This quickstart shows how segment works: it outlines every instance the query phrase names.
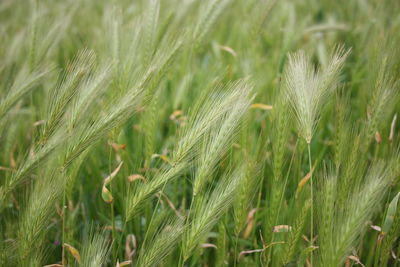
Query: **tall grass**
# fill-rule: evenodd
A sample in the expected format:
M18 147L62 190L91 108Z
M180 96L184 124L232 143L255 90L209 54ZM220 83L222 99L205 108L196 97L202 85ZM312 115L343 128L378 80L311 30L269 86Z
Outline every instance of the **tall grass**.
M158 0L144 1L38 1L27 1L4 1L0 3L0 178L0 266L331 266L398 266L400 257L400 179L399 115L400 35L399 1L318 1Z

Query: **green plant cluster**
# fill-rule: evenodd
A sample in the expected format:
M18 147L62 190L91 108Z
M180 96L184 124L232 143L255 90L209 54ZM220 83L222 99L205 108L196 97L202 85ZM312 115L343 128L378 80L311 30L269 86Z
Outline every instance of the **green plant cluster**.
M2 0L0 7L0 266L47 266L51 267L84 266L166 266L400 266L400 131L398 115L400 111L400 2L396 0L298 0L113 0L107 1L85 0Z

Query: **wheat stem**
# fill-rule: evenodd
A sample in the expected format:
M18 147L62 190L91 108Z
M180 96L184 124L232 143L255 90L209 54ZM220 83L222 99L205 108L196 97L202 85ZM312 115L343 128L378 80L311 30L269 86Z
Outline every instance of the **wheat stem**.
M112 230L112 255L113 263L115 263L117 259L117 247L115 246L116 234L115 227L114 204L114 200L113 200L110 205L110 212L111 220L112 226L111 224ZM112 149L110 145L109 152L109 173L111 173L112 172L111 167L111 165ZM113 189L112 182L110 182L110 192L112 196L113 194Z
M312 162L311 155L310 142L307 142L308 150L309 163L310 181L311 188L310 192L311 204L311 222L310 229L311 233L310 234L310 238L311 246L313 246L314 237L313 214L313 177ZM310 258L311 266L313 266L313 253L311 250L310 254Z
M64 186L63 194L62 211L62 245L61 243L62 249L62 265L65 266L66 266L65 255L64 243L66 242L65 237L65 223L66 207L65 209L66 203L66 191Z
M235 240L235 247L233 261L234 259L234 267L238 266L237 265L237 256L238 240L238 235L236 235Z

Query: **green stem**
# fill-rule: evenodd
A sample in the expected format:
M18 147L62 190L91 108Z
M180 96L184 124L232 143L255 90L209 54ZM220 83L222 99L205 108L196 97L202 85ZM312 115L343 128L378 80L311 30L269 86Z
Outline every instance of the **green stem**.
M112 254L113 264L116 262L117 258L116 252L115 240L117 239L116 236L114 212L114 200L113 200L110 205L110 213L112 225ZM109 151L109 173L111 173L111 163L112 149L110 146ZM113 191L112 182L110 182L110 191L111 195L113 195Z
M148 225L148 229L151 225L154 219L156 213L160 204L161 199L162 195L163 190L164 191L166 185L166 181L163 185L163 186L159 192L159 197L157 201L156 205L152 213L152 215ZM146 230L146 231L143 242L142 247L144 247L147 240L148 234L148 230Z
M112 223L112 238L113 246L112 244L113 252L113 263L117 262L116 261L117 256L117 252L116 248L117 248L114 243L115 243L116 237L116 230L115 226L114 211L114 203L112 202L110 206L111 211ZM110 187L111 189L111 186Z
M300 139L296 139L296 141L290 161L288 169L285 177L285 181L282 190L280 200L278 206L277 214L276 215L274 225L277 225L280 212L283 201L285 194L286 189L290 174L290 173L294 159L296 153L296 149L298 144L298 140ZM268 252L268 257L266 263L267 267L268 266L272 257L272 249L269 249ZM274 241L274 235L272 235L270 243L273 243ZM261 253L264 254L264 253L265 252Z
M179 260L178 267L184 267L185 260L184 258L183 251L183 247L180 248L179 256ZM192 201L191 201L189 209L188 214L185 219L185 223L188 224L189 224L190 216L194 201L195 201L195 195L192 196Z
M186 219L186 223L188 223L190 218L191 213L193 206L194 201L195 203L195 199L196 195L193 195L192 198L189 209Z
M238 236L237 234L235 240L235 244L234 259L234 267L238 266L237 265L237 256L238 240Z
M119 251L121 242L122 242L122 239L125 233L125 228L126 230L128 220L125 212L125 218L124 223L122 229L122 231L119 238L117 246L117 252ZM128 189L127 196L129 196L131 192L131 188L129 184L128 185Z
M66 206L66 192L65 187L64 185L63 194L62 212L62 248L62 265L65 266L66 266L65 257L65 253L64 244L66 240L65 239L65 224Z
M311 230L310 237L310 241L312 247L313 245L313 241L314 235L313 230L313 210L314 212L313 205L313 177L312 162L311 155L310 142L307 142L308 146L309 165L310 177L310 182L311 188L310 192L311 202L311 219L310 232ZM311 250L310 254L310 258L311 266L313 266L313 254Z
M182 253L180 253L179 258L178 267L183 267L184 266L184 262L183 258Z

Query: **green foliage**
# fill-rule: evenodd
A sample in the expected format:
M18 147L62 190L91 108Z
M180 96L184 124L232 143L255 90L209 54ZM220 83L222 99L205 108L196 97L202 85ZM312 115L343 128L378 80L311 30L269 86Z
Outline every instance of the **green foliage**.
M0 266L311 266L337 266L361 264L368 266L397 266L400 258L400 178L399 126L400 28L399 1L257 0L206 0L32 1L1 1L0 6L0 166Z

